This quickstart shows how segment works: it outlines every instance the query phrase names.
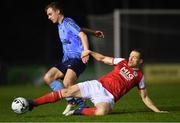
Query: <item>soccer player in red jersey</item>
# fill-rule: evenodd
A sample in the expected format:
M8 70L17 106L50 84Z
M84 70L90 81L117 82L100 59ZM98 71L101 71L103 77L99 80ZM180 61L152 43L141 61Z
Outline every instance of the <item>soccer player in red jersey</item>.
M47 94L39 98L29 101L30 103L30 110L34 107L44 104L48 103L52 103L57 101L63 98L70 97L78 97L88 99L90 99L95 106L96 107L90 108L84 108L80 110L73 110L69 111L66 115L78 114L89 115L104 115L109 113L113 108L114 103L116 102L124 95L134 87L138 87L139 93L145 105L150 109L155 112L165 112L167 111L162 111L158 109L149 97L148 95L145 87L144 76L140 69L139 68L143 61L141 52L138 50L132 50L129 56L129 59L127 60L123 58L114 58L102 55L102 54L92 51L88 50L82 54L82 57L89 55L93 56L97 61L100 61L106 64L114 66L113 70L108 73L100 78L99 80L95 80L87 81L71 86L71 87Z

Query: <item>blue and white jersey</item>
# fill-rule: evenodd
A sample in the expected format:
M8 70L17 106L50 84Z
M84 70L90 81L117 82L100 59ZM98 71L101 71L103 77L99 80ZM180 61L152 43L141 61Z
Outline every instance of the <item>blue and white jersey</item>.
M58 24L58 30L61 43L62 41L63 49L63 56L64 54L62 61L63 62L69 60L71 58L77 58L81 59L81 54L83 50L83 46L80 38L78 35L81 29L75 22L75 21L70 18L64 18L61 24Z

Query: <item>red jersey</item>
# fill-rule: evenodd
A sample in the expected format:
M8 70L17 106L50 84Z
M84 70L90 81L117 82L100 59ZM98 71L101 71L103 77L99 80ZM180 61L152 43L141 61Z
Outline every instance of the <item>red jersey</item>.
M105 88L114 96L115 102L119 100L119 98L123 96L126 93L132 88L136 86L141 89L144 88L145 88L144 81L143 73L138 69L132 68L128 66L128 61L121 58L114 58L113 63L116 65L112 71L105 75L100 78L99 81L103 86Z

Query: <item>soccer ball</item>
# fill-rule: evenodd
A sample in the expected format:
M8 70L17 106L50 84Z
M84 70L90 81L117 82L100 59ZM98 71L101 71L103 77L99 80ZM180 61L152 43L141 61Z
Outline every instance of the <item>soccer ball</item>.
M18 114L21 114L27 112L29 108L29 104L27 100L26 99L22 97L17 97L19 98L15 98L12 103L11 107L14 112Z

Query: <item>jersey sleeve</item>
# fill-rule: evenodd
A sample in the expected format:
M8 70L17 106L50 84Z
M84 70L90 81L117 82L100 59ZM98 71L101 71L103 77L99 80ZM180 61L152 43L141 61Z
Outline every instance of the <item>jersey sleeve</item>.
M76 35L78 35L81 29L75 22L74 20L73 22L73 20L69 18L68 20L67 18L67 24L66 25L69 31L70 31Z
M116 65L120 62L126 59L122 58L114 58L113 60L113 64Z
M144 75L138 85L138 89L141 90L141 89L145 89L145 84Z

